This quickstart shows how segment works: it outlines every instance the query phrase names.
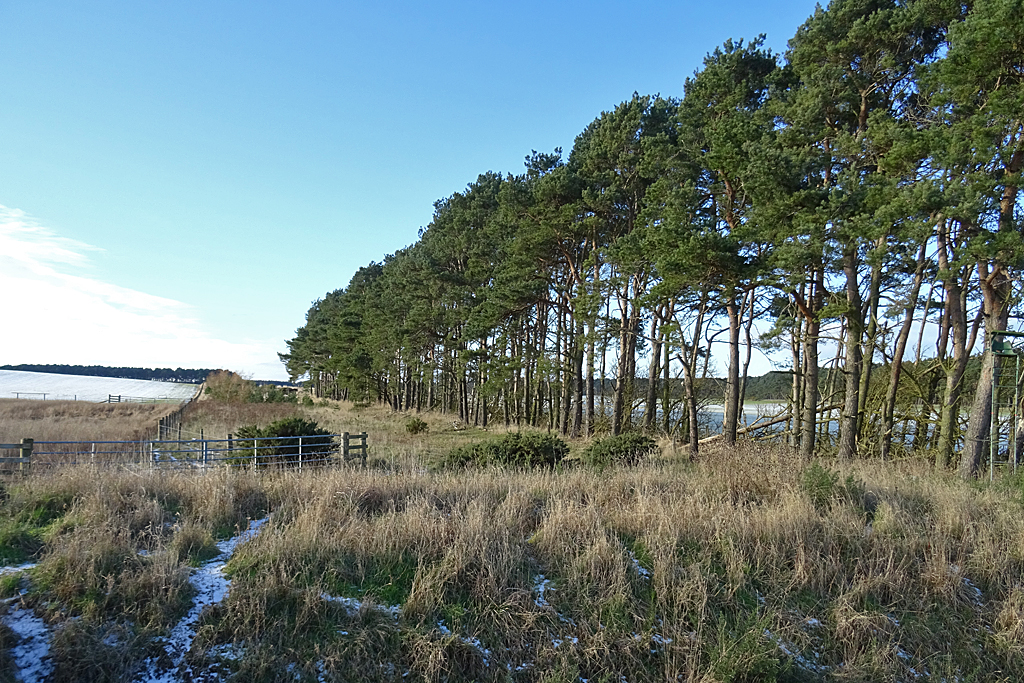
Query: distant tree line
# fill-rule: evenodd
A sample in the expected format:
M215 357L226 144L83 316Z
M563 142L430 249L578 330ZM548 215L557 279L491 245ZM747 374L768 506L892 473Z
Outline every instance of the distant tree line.
M22 371L61 374L163 381L182 383L201 383L206 380L207 376L216 371L212 369L156 368L113 367L105 366L61 365L40 365L23 364L0 366L0 369Z
M722 371L723 440L734 443L749 385L747 371L755 344L790 358L783 390L792 413L785 432L805 459L825 447L844 459L860 454L888 458L901 448L929 448L939 469L957 465L964 476L974 475L988 446L993 372L999 361L986 342L1016 319L1022 258L1020 181L1024 157L1024 0L835 0L800 26L783 56L763 48L763 39L728 41L708 55L679 98L637 95L602 114L579 134L569 154L532 152L522 174L484 173L464 190L436 202L433 219L414 244L356 271L348 285L315 302L282 358L292 378L307 377L321 394L387 402L397 410L434 408L484 426L492 420L551 428L571 437L635 429L672 433L698 451L697 406L712 375ZM839 425L834 441L821 412L838 405ZM965 381L971 354L980 355L976 382ZM725 368L713 366L711 348L722 347Z

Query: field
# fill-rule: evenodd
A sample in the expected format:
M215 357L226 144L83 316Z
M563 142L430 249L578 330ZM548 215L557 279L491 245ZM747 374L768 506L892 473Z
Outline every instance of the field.
M162 399L180 403L191 398L197 389L197 385L143 380L7 370L0 370L0 398L14 398L20 393L22 398L54 400L73 400L93 402L105 401L110 394L155 400Z
M179 405L171 403L125 403L101 404L82 401L55 401L0 399L0 443L15 443L29 437L37 441L88 441L123 440L128 441L153 437L158 419L178 409Z
M408 416L355 406L217 406L203 400L188 424L228 430L298 410L333 431L369 431L372 449L369 466L312 471L169 473L80 467L6 481L0 520L0 559L8 565L36 564L0 575L3 608L1 680L91 680L382 681L1016 681L1024 677L1024 483L1009 476L990 486L932 473L922 461L801 464L791 450L750 443L733 450L705 448L697 462L689 462L663 442L661 453L635 466L438 470L437 458L452 447L487 437L436 415L422 415L427 431L411 434Z

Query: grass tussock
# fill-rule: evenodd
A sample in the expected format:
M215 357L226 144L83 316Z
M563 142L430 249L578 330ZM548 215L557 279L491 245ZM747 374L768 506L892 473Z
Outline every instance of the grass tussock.
M59 625L52 642L58 680L124 680L153 654L153 636L167 633L191 604L190 566L213 556L216 540L236 534L251 519L273 513L257 537L238 547L227 566L233 585L226 599L204 611L187 662L253 683L282 680L574 681L620 675L631 681L866 681L915 679L998 681L1024 679L1024 511L1021 480L1009 478L990 486L936 474L914 462L801 463L788 449L755 444L706 450L695 464L679 460L667 449L634 465L530 470L485 467L432 473L423 466L427 456L475 439L427 414L430 428L411 433L401 420L370 409L298 407L319 422L372 433L394 456L376 455L385 466L307 471L172 473L67 469L8 483L0 520L12 530L0 545L5 558L39 558L28 583L4 588Z

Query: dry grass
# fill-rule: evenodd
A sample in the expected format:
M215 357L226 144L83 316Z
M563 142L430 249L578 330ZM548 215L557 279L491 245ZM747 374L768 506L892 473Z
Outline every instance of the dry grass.
M153 635L166 632L188 605L187 565L251 519L271 510L272 520L255 539L239 548L229 566L234 584L227 600L206 612L189 660L200 667L220 658L226 644L242 649L244 657L221 664L244 681L306 680L545 681L611 680L650 681L895 681L927 676L948 680L1008 681L1024 679L1024 513L1021 479L988 486L934 474L918 463L857 462L842 471L832 462L812 472L798 464L790 450L759 445L706 450L694 465L667 455L638 468L525 472L494 469L431 474L421 464L430 453L474 437L431 415L428 435L411 435L384 410L319 407L301 409L331 430L370 431L378 468L262 473L216 471L201 475L68 469L9 485L2 519L43 529L28 602L66 627L53 644L61 681L81 677L116 680L140 666ZM102 650L98 634L119 633L116 651ZM356 612L324 596L360 598ZM374 605L400 605L397 618Z
M18 443L24 438L32 438L38 441L130 441L153 437L159 419L177 409L179 405L170 403L155 403L147 404L135 403L101 404L78 401L45 401L10 399L0 399L0 443Z

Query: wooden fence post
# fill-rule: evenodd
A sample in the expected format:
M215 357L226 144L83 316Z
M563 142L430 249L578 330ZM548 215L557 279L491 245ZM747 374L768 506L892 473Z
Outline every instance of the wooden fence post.
M343 456L342 460L345 461L349 456L349 433L344 431L343 435Z
M365 469L367 460L367 433L363 431L360 435L362 440L362 465Z
M31 456L33 448L34 439L28 438L23 438L21 442L21 456L23 460L19 465L19 469L23 475L27 475L29 473L31 466Z

